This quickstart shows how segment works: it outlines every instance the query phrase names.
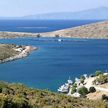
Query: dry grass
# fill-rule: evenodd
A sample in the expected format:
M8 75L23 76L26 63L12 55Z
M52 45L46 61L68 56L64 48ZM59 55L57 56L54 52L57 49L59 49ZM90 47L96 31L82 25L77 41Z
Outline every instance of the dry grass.
M0 60L2 60L13 56L17 54L19 53L17 52L13 49L15 46L15 45L1 44L0 45Z

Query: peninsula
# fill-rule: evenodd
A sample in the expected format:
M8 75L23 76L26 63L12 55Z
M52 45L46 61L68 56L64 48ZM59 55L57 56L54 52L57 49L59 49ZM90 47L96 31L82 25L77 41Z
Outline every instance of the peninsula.
M20 46L22 45L18 46L20 45L10 44L0 44L0 63L2 63L6 62L11 61L25 57L32 51L36 49L35 47L29 46Z
M1 30L0 34L0 38L16 38L31 37L59 37L74 38L88 38L92 39L90 38L97 39L108 39L108 21L103 21L101 22L100 22L89 24L76 27L64 29L63 30L59 30L50 32L42 33L32 33L16 32L2 32Z

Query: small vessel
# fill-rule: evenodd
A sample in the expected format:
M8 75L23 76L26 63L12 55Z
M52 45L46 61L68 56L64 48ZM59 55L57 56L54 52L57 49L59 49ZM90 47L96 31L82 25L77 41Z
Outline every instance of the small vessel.
M73 84L72 79L71 81L69 76L69 80L68 78L67 83L63 84L60 88L59 86L58 92L64 93L68 93L69 91L70 86Z
M69 89L69 86L66 82L65 84L60 87L59 86L58 92L64 93L68 93Z
M58 42L61 42L62 40L63 39L58 39Z

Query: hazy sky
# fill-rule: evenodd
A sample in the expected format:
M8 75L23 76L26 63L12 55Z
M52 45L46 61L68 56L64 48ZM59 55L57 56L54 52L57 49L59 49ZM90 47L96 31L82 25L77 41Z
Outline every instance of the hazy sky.
M70 11L68 12L72 11L71 12L83 10L88 9L100 7L104 6L108 6L108 0L0 0L0 16L20 16L31 15L41 13L58 12L65 12Z

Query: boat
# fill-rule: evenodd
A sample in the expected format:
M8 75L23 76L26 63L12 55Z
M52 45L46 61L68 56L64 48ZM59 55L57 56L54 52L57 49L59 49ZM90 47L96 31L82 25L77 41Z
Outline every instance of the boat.
M58 92L64 93L68 93L69 89L69 85L67 83L65 84L60 87L59 86Z
M69 80L68 78L67 83L63 84L60 88L59 86L58 92L64 93L68 93L69 91L70 86L73 84L72 79L71 81L69 76Z
M58 39L58 42L61 42L62 40L63 39Z

